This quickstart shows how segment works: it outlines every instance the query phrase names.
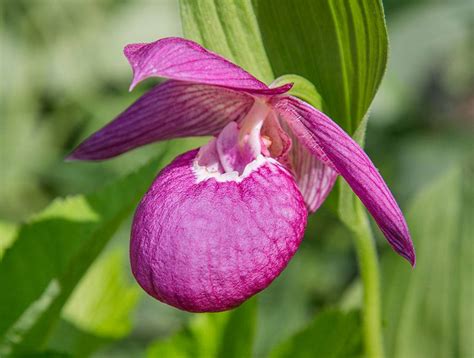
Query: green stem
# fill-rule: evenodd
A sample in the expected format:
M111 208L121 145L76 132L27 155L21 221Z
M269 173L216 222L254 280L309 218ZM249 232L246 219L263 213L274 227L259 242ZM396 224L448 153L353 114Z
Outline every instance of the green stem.
M384 357L382 332L381 327L381 311L380 288L380 281L379 268L374 240L367 215L359 201L356 205L359 222L356 227L352 227L353 231L360 273L363 285L363 333L365 349L368 358L380 358Z

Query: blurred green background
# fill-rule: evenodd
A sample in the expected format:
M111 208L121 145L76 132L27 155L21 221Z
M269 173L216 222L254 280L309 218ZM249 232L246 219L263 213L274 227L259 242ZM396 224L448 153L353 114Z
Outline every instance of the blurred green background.
M384 0L390 43L388 70L371 109L365 149L383 175L404 211L411 207L409 221L420 222L420 238L414 237L421 262L416 270L423 272L414 278L412 272L390 249L375 228L383 265L384 321L409 299L411 306L401 311L397 328L389 322L384 325L387 350L394 355L410 357L397 347L408 342L396 331L419 332L420 346L443 340L461 356L471 349L474 332L471 307L464 312L465 303L458 297L472 298L472 243L456 240L463 235L473 240L472 207L462 201L472 186L471 158L474 129L474 18L472 1ZM185 139L166 144L154 144L103 163L65 162L63 158L86 136L109 121L155 82L149 80L132 93L127 91L132 74L121 50L126 43L152 41L160 37L181 35L178 2L171 0L1 0L0 51L1 58L0 131L0 235L10 236L17 225L44 208L56 197L93 191L138 168L159 153L165 153L164 164L184 150L200 145L203 139ZM348 308L360 306L360 291L355 255L349 233L328 208L324 207L311 217L305 240L285 272L266 290L258 296L259 305L254 353L263 356L294 333L302 329L324 308L336 306ZM65 307L63 332L80 328L93 336L105 336L109 341L94 354L98 356L132 356L144 354L154 342L164 339L188 324L195 317L157 302L138 290L131 277L126 253L130 223L128 219L99 258L102 265L92 268L75 293L78 299ZM121 304L111 296L84 308L80 291L103 290L112 275L128 296ZM93 308L112 315L118 303L126 313L105 326L81 324L81 313ZM60 333L52 347L59 351L67 333ZM466 263L463 267L446 266L447 259ZM463 233L456 231L461 217L465 218ZM422 319L420 327L405 321ZM453 218L453 228L441 222ZM428 194L417 199L419 192L431 190ZM423 269L423 258L431 262ZM460 200L448 206L454 196ZM454 288L447 284L460 281ZM444 190L461 190L455 194ZM467 255L463 261L458 256Z

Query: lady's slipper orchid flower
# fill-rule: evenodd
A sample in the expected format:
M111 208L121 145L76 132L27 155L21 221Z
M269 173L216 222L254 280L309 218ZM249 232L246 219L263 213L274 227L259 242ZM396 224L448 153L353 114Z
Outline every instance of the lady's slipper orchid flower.
M302 240L308 214L318 209L330 192L339 174L345 179L372 215L393 249L414 265L415 255L406 222L396 202L373 163L355 141L328 117L308 104L287 94L292 84L274 88L269 87L236 65L193 42L178 38L168 38L147 44L134 44L126 46L124 51L134 72L131 88L148 77L167 77L167 81L158 85L140 98L113 121L84 141L68 158L79 160L103 160L155 141L192 136L214 136L207 145L179 156L159 174L141 202L135 214L131 236L130 255L133 274L146 292L161 301L185 310L198 312L227 310L236 306L266 287L280 274L294 254Z

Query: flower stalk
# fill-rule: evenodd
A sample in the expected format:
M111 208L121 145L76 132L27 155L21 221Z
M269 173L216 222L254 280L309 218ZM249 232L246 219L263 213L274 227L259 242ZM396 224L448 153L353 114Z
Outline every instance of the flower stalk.
M363 285L363 307L362 312L363 338L366 356L370 358L384 358L382 330L381 329L381 308L379 267L374 239L366 212L358 200L353 207L355 207L358 225L351 227L353 235L361 278Z

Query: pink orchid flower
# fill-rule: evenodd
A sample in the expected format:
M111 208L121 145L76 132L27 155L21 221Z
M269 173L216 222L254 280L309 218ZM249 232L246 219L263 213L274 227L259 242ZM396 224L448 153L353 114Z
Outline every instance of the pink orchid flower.
M285 268L302 241L308 214L318 209L330 192L339 174L344 178L371 214L394 250L415 265L415 254L406 222L394 198L374 165L357 143L327 116L303 101L287 94L293 84L271 88L231 62L191 41L179 38L167 38L147 44L134 44L126 46L124 51L134 72L131 88L148 77L168 78L140 98L113 121L84 141L68 158L79 160L104 160L149 143L173 138L193 136L215 136L206 145L179 156L159 174L136 210L131 233L130 256L133 274L145 291L158 300L187 311L197 312L226 310L237 306L269 285Z

